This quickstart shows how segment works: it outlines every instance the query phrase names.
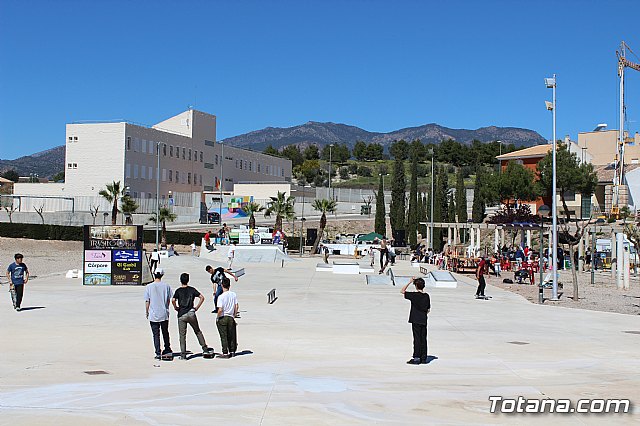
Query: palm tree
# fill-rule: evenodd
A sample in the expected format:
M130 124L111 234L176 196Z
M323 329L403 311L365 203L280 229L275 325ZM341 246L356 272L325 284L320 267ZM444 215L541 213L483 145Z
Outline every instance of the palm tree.
M167 244L166 231L166 221L173 222L177 219L177 215L171 212L169 208L165 207L161 207L159 210L159 219L162 227L161 240L161 246L165 248ZM148 220L156 224L156 214L154 211L153 215Z
M336 200L322 199L315 199L312 205L313 209L322 213L319 226L320 228L313 246L311 253L316 253L327 223L326 213L335 213L337 206Z
M125 221L127 225L132 225L133 223L131 216L131 214L135 213L139 207L135 200L128 195L124 195L121 199L121 210L124 215L126 219Z
M271 201L264 214L265 217L269 217L274 213L276 217L274 229L282 231L282 222L283 218L289 220L294 219L295 215L294 209L295 197L289 195L287 197L285 192L278 192L276 197L270 197Z
M250 229L255 229L255 224L256 226L255 220L254 213L262 212L265 208L258 203L252 202L250 202L248 203L242 207L242 209L244 213L249 215L249 225Z
M121 181L114 181L110 184L106 184L106 189L99 190L99 195L106 199L108 202L113 203L112 212L112 225L116 225L117 216L118 212L118 203L119 199L125 196L125 191L124 187L121 188Z

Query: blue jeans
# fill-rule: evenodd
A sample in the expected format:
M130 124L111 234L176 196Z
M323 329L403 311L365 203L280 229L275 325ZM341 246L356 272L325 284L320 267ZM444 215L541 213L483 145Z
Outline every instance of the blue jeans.
M220 284L218 284L214 295L214 309L217 313L217 302L218 298L223 292L222 285Z

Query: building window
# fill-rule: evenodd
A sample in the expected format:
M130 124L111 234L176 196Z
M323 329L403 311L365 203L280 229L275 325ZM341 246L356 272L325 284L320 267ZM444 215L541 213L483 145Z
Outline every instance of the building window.
M261 171L261 166L259 162L257 165L257 172L260 173Z
M253 162L249 161L249 171L252 171L252 163Z
M126 147L127 151L130 151L131 149L131 137L127 137L126 142Z
M72 167L72 163L68 163L68 169L71 169Z
M197 185L197 179L198 175L195 173L194 172L193 183L195 185Z
M169 147L169 156L172 157L173 157L173 147L171 144Z
M133 194L134 198L138 198L138 194L137 191L134 191Z
M78 137L76 136L74 136L74 142L77 143L78 141Z
M141 172L140 170L141 179L146 179L146 166L142 165L144 166L141 166Z
M215 142L207 140L204 141L205 146L215 147L213 146L215 146Z
M157 152L157 145L155 142L151 141L149 141L149 153L155 155Z
M172 182L173 180L173 174L172 170L169 170L168 172L168 176L169 182Z
M187 183L190 184L191 184L191 173L188 173L187 176Z
M186 148L183 147L182 150L182 158L183 160L186 159Z
M126 169L125 176L126 178L130 178L131 176L131 166L128 162L126 165Z
M175 176L176 183L180 183L179 175L179 171L176 171Z
M165 144L163 144L163 156L165 156L166 158L167 152L167 145Z
M166 169L162 169L162 180L163 182L166 181L167 177L167 171Z
M190 148L188 151L188 160L191 161L192 157L192 151Z
M279 169L281 170L281 177L284 177L284 168Z
M200 161L202 164L203 160L203 153L204 152L200 151Z
M202 186L202 175L199 175L199 185Z
M204 168L207 169L213 169L214 167L214 165L210 163L204 163Z
M143 139L142 140L141 142L142 148L141 152L144 153L146 153L147 143L147 141Z
M197 162L198 160L198 153L197 149L194 153L194 162Z
M139 166L136 164L134 164L133 173L133 177L134 179L138 179L139 175Z

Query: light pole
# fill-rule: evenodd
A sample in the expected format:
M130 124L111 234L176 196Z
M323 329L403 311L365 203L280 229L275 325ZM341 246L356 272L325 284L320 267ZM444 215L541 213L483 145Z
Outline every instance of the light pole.
M301 221L300 242L299 253L300 251L299 256L302 257L303 251L303 237L305 217L304 216L305 199L306 193L306 188L311 186L303 185L302 187L303 197L302 208Z
M591 268L591 279L590 281L592 285L595 283L595 278L596 256L596 246L597 230L597 226L601 225L605 223L604 219L600 218L596 220L593 228L592 233Z
M495 141L498 143L499 143L499 156L503 155L502 154L502 149L503 141L499 140ZM501 168L502 160L499 160L498 165L499 170L499 174L501 174Z
M431 183L430 206L430 238L429 236L430 248L434 247L433 240L434 216L434 150L435 149L431 148L428 153L431 154Z
M552 168L553 172L552 187L552 253L553 265L551 270L553 283L552 290L552 300L558 300L557 265L557 204L556 159L556 143L557 145L556 136L556 74L553 74L553 77L549 78L545 78L545 83L546 87L552 89L552 103L546 102L547 109L552 111L553 129L552 154Z
M329 172L328 191L328 197L333 200L333 198L331 194L331 173L332 153L332 149L334 146L334 144L330 144L329 147Z
M549 207L545 205L541 205L538 209L537 213L540 218L540 239L539 262L539 270L540 274L539 283L539 304L543 304L544 300L543 293L543 278L544 262L543 258L544 242L544 217L548 215L550 211Z
M221 148L220 171L220 181L219 186L220 190L219 207L219 223L221 226L222 222L222 215L223 193L223 186L224 178L223 174L224 152L224 144L220 141Z
M160 207L160 199L159 195L160 187L160 149L162 142L158 141L156 144L157 161L156 176L156 250L159 251L159 229L160 223L159 225L160 219L159 215Z

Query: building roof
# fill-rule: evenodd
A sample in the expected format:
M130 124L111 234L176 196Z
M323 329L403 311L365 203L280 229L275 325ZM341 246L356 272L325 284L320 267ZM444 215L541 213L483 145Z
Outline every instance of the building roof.
M5 183L12 183L14 182L10 180L2 177L0 177L0 183L4 184Z
M604 183L609 183L613 182L614 176L614 168L613 164L607 164L609 165L594 166L594 170L596 173L599 182ZM624 168L625 174L640 167L640 164L626 164Z
M504 154L496 157L499 160L514 160L518 159L527 158L544 157L551 149L551 144L543 144Z

